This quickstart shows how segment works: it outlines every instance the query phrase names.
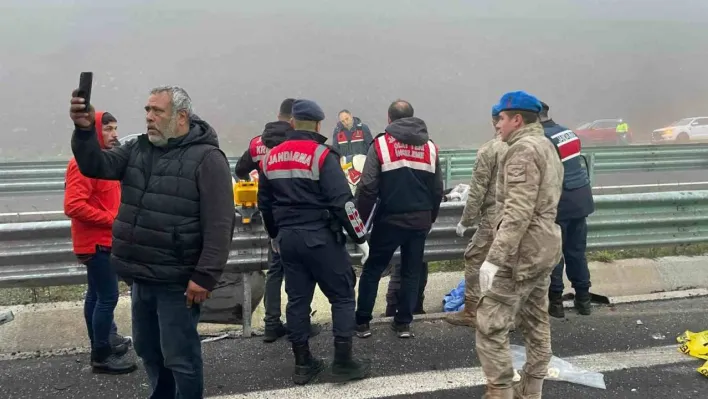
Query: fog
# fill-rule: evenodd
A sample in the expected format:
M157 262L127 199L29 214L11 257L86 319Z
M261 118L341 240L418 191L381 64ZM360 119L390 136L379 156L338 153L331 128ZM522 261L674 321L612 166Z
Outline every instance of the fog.
M149 88L163 84L178 84L190 92L196 112L215 127L227 155L240 155L249 139L261 132L264 124L274 119L281 100L289 96L315 99L325 109L324 133L330 137L339 110L346 107L378 133L386 126L386 109L391 101L401 97L413 103L417 115L427 122L431 137L442 147L475 147L491 137L490 108L505 91L526 89L551 105L553 119L570 127L599 118L626 118L637 136L685 116L708 116L708 3L704 0L507 0L449 0L267 1L119 0L108 6L89 0L0 0L0 118L4 127L0 136L0 160L17 160L69 158L72 125L68 117L69 98L81 71L94 71L92 103L118 117L121 135L144 132L144 106Z

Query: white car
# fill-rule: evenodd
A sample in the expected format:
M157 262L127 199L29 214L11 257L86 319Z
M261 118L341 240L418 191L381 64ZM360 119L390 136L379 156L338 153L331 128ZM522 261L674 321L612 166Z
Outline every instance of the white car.
M137 133L139 134L132 134L119 139L119 142L123 145L135 139L139 136L143 134L141 133Z
M692 141L704 141L708 140L708 117L691 117L682 119L673 123L666 127L654 130L651 139L652 143L665 143L669 142L686 143Z

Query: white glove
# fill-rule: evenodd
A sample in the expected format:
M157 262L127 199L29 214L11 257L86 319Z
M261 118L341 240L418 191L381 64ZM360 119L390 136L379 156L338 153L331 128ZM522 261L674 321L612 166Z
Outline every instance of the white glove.
M361 244L356 244L359 249L363 254L361 259L361 263L363 266L366 262L369 256L369 246L367 242L365 242Z
M457 225L456 230L456 234L460 237L464 237L464 234L467 229L467 227L461 224L463 223L459 222Z
M499 267L487 261L484 261L480 269L480 273L479 277L480 287L481 294L485 294L492 287L494 278L496 274L499 269Z

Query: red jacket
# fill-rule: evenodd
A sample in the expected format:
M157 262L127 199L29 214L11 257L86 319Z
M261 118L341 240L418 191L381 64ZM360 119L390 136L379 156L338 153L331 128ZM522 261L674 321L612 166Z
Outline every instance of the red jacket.
M64 212L71 220L71 229L74 253L79 254L94 254L96 245L111 247L112 243L112 224L117 214L120 203L121 187L119 181L100 180L88 178L82 175L74 158L68 162L65 180ZM104 147L102 136L102 125L101 121L103 112L96 111L96 130L100 146Z

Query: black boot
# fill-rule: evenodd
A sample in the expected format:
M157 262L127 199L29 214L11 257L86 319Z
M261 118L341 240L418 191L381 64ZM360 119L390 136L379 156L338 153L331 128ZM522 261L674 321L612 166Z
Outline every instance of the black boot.
M118 356L122 356L127 353L132 345L132 338L128 337L124 337L116 333L110 335L109 340L112 350L113 354Z
M576 292L576 295L574 301L574 305L579 314L584 315L591 315L591 298L589 292L585 292L579 293Z
M362 379L369 376L371 361L367 359L356 360L352 358L352 338L336 338L334 343L335 349L334 360L332 364L332 374L337 382L342 382Z
M549 292L549 307L548 311L549 315L555 318L564 318L565 316L564 309L563 305L562 292Z
M91 353L91 358L92 372L99 374L112 374L114 375L131 373L137 369L137 365L124 356L118 356L112 353L112 349L109 345L108 347L95 349Z
M264 334L263 341L267 343L272 343L276 341L287 334L287 328L282 324L278 325L280 326L274 328L270 328L266 327Z
M306 384L316 377L325 367L324 361L313 358L309 349L309 343L305 343L303 344L293 344L292 347L295 358L295 369L292 376L292 379L295 384L302 385Z

